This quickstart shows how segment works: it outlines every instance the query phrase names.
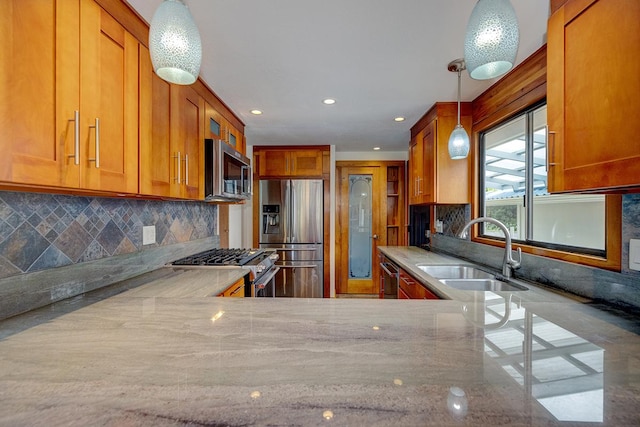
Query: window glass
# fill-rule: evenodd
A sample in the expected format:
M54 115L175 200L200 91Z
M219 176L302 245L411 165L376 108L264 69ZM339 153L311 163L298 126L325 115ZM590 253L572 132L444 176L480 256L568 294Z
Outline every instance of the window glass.
M547 150L546 105L534 108L488 131L481 134L482 176L483 181L481 203L484 215L497 219L505 224L511 232L513 239L544 247L604 255L605 247L605 196L601 195L549 194L547 188L546 154ZM490 224L482 223L481 235L503 237L501 231Z

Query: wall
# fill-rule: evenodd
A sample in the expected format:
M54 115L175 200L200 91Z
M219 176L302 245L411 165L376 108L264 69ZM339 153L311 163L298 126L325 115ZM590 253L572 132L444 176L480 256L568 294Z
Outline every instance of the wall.
M159 267L176 258L208 248L218 246L216 205L194 202L144 200L117 198L104 198L0 191L0 319L119 281ZM142 226L155 225L157 243L142 246Z
M524 278L567 291L586 298L603 301L620 306L633 309L640 309L640 272L629 269L629 240L640 238L640 194L628 194L623 197L622 224L622 266L621 273L585 266L523 253L522 267L515 272L516 277ZM432 249L449 253L474 262L497 268L501 267L504 249L456 238L457 233L471 217L469 205L453 205L436 207L436 218L444 222L443 232L432 236Z

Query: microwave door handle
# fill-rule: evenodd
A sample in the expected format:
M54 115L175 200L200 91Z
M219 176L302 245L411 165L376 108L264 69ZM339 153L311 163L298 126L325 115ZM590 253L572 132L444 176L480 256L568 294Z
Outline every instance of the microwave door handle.
M245 174L244 173L245 169L247 172L246 180L247 186L246 194L251 194L252 191L251 168L250 166L241 166L241 180L244 181Z

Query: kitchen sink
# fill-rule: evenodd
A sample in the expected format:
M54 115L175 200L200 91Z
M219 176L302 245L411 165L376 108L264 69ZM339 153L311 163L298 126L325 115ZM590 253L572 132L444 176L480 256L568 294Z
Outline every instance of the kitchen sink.
M438 279L495 279L494 275L474 267L466 265L438 265L416 264L416 266L427 274Z
M501 291L505 292L522 291L528 290L526 287L515 284L502 281L495 279L491 279L487 278L483 279L473 279L440 279L440 282L457 290L470 291L477 291L484 292L488 291L497 292Z

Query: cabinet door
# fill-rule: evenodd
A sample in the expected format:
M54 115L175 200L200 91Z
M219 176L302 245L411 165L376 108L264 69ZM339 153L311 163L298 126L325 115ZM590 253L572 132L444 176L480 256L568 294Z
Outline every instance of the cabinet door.
M636 71L640 68L640 32L637 27L640 20L640 3L636 0L570 0L550 17L548 29L548 62L547 73L549 140L549 189L553 192L619 188L640 185L640 122L637 118L640 107L640 80Z
M214 108L208 103L205 103L205 119L204 123L205 131L206 138L224 140L225 128L225 121L221 114Z
M279 176L288 176L289 164L290 159L289 152L284 150L262 150L259 154L259 173L260 177Z
M244 278L237 281L232 285L217 296L224 297L245 297L245 292Z
M323 156L322 151L317 149L295 150L273 149L259 150L259 160L258 173L260 177L287 177L310 178L323 178Z
M437 126L437 120L432 120L425 128L423 134L423 142L422 146L423 152L423 170L420 200L421 203L431 203L436 202L435 198L436 192L436 171L438 166L436 163Z
M422 138L422 133L420 133L411 140L409 148L409 204L420 204L420 189L422 184L423 166L423 158L422 153L423 149Z
M80 50L80 144L81 188L133 193L138 193L138 41L93 0L82 0L81 5L80 33L81 37Z
M204 141L203 121L204 111L204 101L191 87L185 86L171 85L171 144L174 155L174 173L176 174L178 183L182 185L182 197L194 200L204 200L204 188L199 184L202 180L201 172L204 167L203 149Z
M67 180L78 186L78 168L67 155L73 153L75 144L74 123L69 121L74 119L75 112L79 107L79 67L78 46L79 2L67 0L46 2L39 0L5 0L0 18L0 44L2 51L0 63L0 146L3 154L0 158L0 181L39 185L58 185Z
M140 193L150 195L169 197L180 195L177 179L173 173L173 161L170 140L170 84L160 78L154 73L148 49L141 45L140 50L140 150L139 162L140 168Z
M297 150L290 152L289 172L291 176L301 177L305 176L310 177L322 177L322 153L318 150Z

